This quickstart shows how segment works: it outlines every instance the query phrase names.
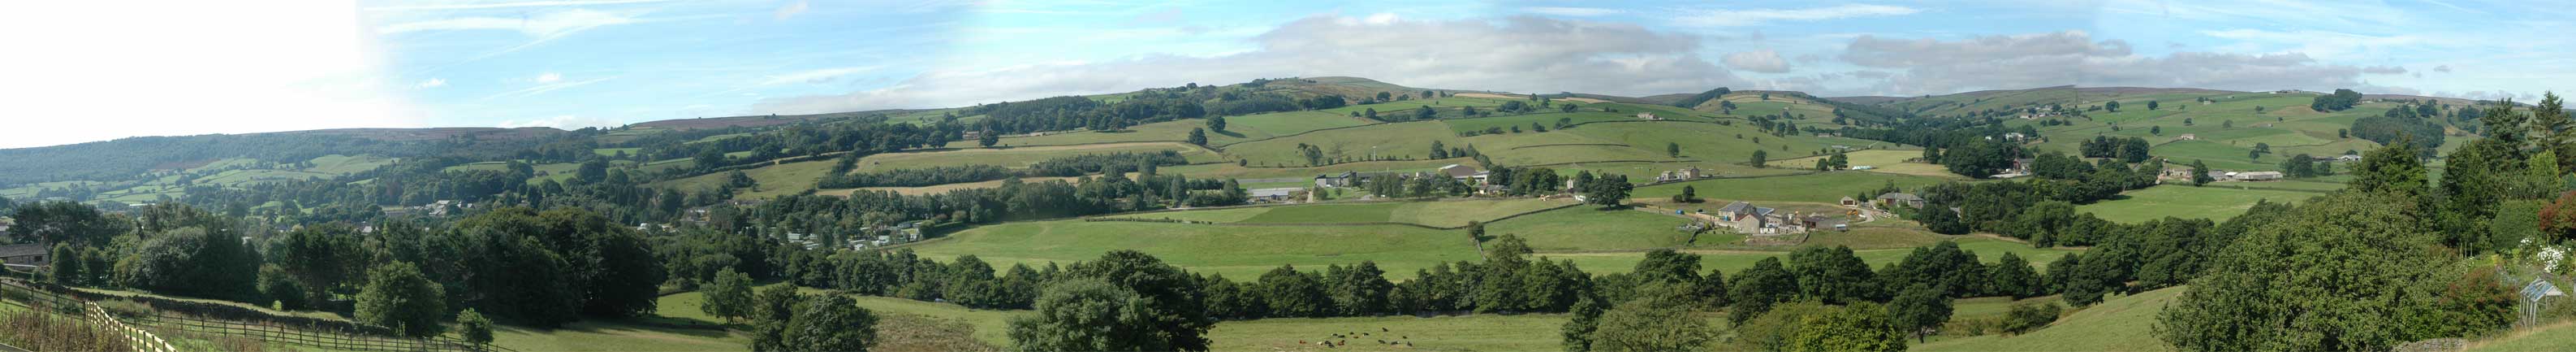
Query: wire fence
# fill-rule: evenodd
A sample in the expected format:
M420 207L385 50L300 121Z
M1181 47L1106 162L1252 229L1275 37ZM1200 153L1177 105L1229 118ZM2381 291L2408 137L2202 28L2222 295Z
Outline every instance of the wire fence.
M200 340L237 339L257 341L264 344L300 346L324 350L356 352L430 352L435 351L518 352L504 347L474 343L448 337L412 338L317 326L302 326L274 321L253 321L214 319L160 310L128 311L112 311L94 302L55 292L39 285L15 279L0 279L0 298L23 303L29 308L82 316L89 322L126 334L139 350L155 352L176 352L184 349L164 339L182 337Z

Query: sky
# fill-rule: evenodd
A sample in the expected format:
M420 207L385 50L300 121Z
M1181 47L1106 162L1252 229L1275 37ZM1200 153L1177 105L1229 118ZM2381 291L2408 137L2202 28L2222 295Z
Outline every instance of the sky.
M0 40L14 49L0 57L0 148L47 146L128 137L375 127L607 127L664 119L942 107L1183 85L1239 83L1257 78L1357 76L1413 87L1516 92L1573 92L1639 96L1703 91L1713 88L1795 90L1826 96L1905 96L2064 85L2329 90L2527 101L2576 86L2576 4L2466 0L1990 1L1127 1L493 0L457 1L314 1L27 1L0 5Z

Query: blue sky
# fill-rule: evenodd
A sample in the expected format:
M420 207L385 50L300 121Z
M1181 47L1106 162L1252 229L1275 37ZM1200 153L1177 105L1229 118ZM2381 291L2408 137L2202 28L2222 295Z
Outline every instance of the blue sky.
M2062 85L2192 87L2245 90L2353 88L2367 92L2529 100L2576 80L2576 24L2568 7L2480 1L1909 1L1903 2L1511 1L1463 2L1204 1L1144 2L1101 1L491 0L469 1L30 3L0 14L0 37L53 55L0 57L13 78L0 85L26 99L0 131L0 147L42 146L141 135L228 133L356 127L531 126L574 128L679 118L934 107L1179 85L1236 83L1262 77L1359 76L1417 87L1636 95L1694 92L1717 87L1800 90L1826 95L1915 95Z

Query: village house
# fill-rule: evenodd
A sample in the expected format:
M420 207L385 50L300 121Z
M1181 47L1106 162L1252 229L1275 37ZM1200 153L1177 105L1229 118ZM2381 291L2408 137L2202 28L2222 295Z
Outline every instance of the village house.
M1454 179L1474 185L1486 185L1491 172L1479 170L1473 167L1456 164L1451 164L1438 169L1438 173Z
M1771 228L1777 225L1769 219L1776 209L1756 206L1745 202L1737 201L1729 204L1718 211L1716 215L1719 219L1721 225L1731 227L1741 232L1749 234L1769 234Z
M1317 176L1314 180L1316 187L1349 187L1358 176L1355 172L1348 171L1338 174L1329 174Z
M1659 182L1678 181L1696 179L1703 177L1702 170L1696 167L1688 167L1678 170L1669 170L1661 172L1655 179Z
M2180 141L2185 140L2197 140L2196 134L2191 134L2187 133L2176 136L2176 140Z
M1641 112L1636 115L1636 117L1643 120L1654 121L1659 121L1663 119L1651 112Z
M49 247L41 244L24 244L16 245L0 246L0 263L4 263L9 267L30 270L47 265L48 259Z
M1843 206L1852 207L1860 206L1860 202L1857 200L1849 196L1843 196L1838 202L1838 204Z
M2346 154L2348 155L2341 155L2334 158L2335 161L2342 162L2353 162L2362 160L2363 157L2359 155Z
M1919 196L1907 193L1887 193L1877 196L1875 200L1879 207L1886 208L1900 206L1912 208L1922 208L1926 202Z
M2024 140L2028 138L2028 136L2022 133L2016 132L2008 132L2003 135L2005 139L2013 141L2020 141Z

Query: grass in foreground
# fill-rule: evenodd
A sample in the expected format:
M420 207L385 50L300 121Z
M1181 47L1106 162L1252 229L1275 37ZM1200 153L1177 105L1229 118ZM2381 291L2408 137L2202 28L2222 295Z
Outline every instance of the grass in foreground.
M1951 339L1913 346L1914 351L2171 351L2166 343L2152 335L2151 330L2157 313L2186 288L2174 287L2128 296L2112 297L2101 303L2066 316L2048 327L2028 334L2013 336L1990 335Z

